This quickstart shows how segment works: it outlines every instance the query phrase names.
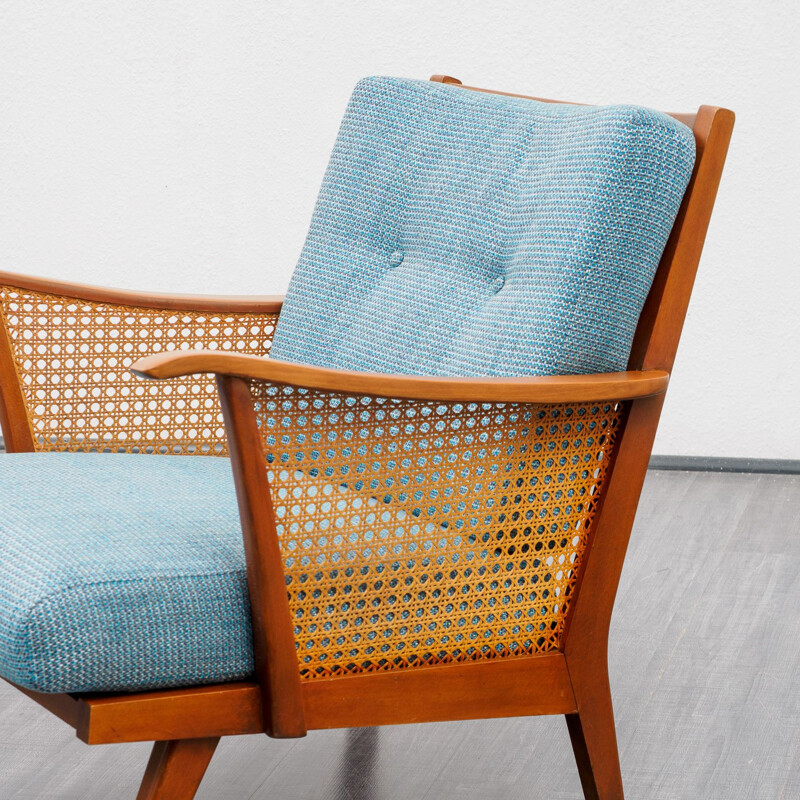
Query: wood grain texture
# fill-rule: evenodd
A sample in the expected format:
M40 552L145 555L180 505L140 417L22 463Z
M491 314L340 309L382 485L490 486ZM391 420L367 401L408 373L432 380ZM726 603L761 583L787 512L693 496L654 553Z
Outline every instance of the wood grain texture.
M629 369L648 369L657 368L671 371L675 358L708 227L721 179L735 120L734 112L726 109L703 105L698 111L693 128L696 146L696 160L694 170L638 323L628 363Z
M173 741L155 742L138 795L136 800L192 800L198 788L219 741L218 737Z
M434 82L457 85L461 85L461 81L458 79L451 76L440 74L435 74L430 77L430 80Z
M554 654L387 672L308 682L302 685L309 728L356 727L431 721L456 720L524 715L568 713L576 708L563 654Z
M283 565L272 507L263 451L249 384L241 379L218 375L217 382L226 426L239 507L247 569L247 580L251 610L255 669L261 691L264 729L270 736L281 738L304 736L306 729L295 641L287 596Z
M200 351L184 351L159 354L142 358L133 365L132 370L143 378L166 379L201 373L211 373L311 388L375 396L430 400L451 400L469 402L515 402L538 403L583 402L605 400L623 400L663 393L666 389L669 377L665 371L603 373L584 375L495 378L430 377L380 374L331 369L231 353Z
M317 729L540 714L567 714L577 710L563 654L554 653L546 655L409 670L327 679L299 684L304 723L309 729ZM125 694L69 696L28 693L37 702L77 728L77 736L88 744L101 744L261 733L266 729L262 709L271 710L270 698L264 698L257 682L242 682L215 686Z
M10 453L34 451L34 439L29 421L24 397L13 355L9 333L5 319L0 316L0 428L3 434L4 449Z
M623 786L618 754L614 752L609 756L608 751L611 743L616 747L616 731L609 683L605 675L603 693L595 692L591 705L585 702L580 713L566 714L566 720L585 800L600 800L604 798L611 800L623 800Z
M260 689L255 682L242 682L224 685L128 694L93 695L77 696L77 737L89 744L100 744L234 735L263 732L264 727Z

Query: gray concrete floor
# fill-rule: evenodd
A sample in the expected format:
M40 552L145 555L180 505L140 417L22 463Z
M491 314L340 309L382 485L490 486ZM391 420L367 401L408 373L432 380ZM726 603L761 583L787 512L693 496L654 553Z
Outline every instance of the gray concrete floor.
M800 476L658 472L649 473L619 593L610 642L610 667L627 800L741 799L786 800L800 798ZM197 798L287 800L464 800L523 799L564 800L582 797L563 718L544 717L312 733L304 740L274 741L258 735L222 741ZM150 745L84 746L66 726L0 680L0 799L14 800L134 798Z

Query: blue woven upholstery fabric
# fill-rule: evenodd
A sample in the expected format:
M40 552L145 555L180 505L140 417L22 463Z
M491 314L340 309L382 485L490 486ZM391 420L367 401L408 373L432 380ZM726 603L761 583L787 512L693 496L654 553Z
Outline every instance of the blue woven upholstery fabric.
M395 78L367 78L358 83L341 126L303 250L288 291L273 342L271 357L328 367L400 374L463 375L571 374L625 369L638 318L692 171L696 149L690 128L659 112L632 106L586 107L552 104L469 91L457 87Z
M0 674L23 687L45 692L145 689L238 680L252 673L252 644L243 545L230 464L226 458L58 453L0 455Z

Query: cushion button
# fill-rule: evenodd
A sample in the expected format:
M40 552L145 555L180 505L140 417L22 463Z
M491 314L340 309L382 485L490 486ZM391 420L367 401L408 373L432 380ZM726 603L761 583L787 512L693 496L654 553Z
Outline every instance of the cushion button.
M390 254L389 259L389 265L392 267L397 267L402 263L404 258L404 254L402 250L395 250Z
M495 292L499 292L503 288L505 281L504 277L498 276L493 282L493 287Z

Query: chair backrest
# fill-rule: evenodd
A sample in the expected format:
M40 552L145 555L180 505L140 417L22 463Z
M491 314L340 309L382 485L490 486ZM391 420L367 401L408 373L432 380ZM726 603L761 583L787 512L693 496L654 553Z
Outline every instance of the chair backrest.
M274 735L300 735L309 727L335 727L526 713L573 713L587 702L610 706L606 658L609 625L622 566L664 398L664 371L671 369L733 127L733 112L702 105L696 115L669 115L692 131L697 149L694 167L637 325L627 365L662 380L652 393L629 395L622 388L649 376L630 374L586 382L596 387L583 404L573 392L577 378L538 380L425 381L437 399L416 400L393 396L391 387L415 381L381 380L380 395L354 389L359 376L337 375L331 389L308 389L301 379L273 380L268 366L264 380L219 376L244 521L245 542L266 542L273 550L248 556L256 648L265 654L256 670L262 687L264 725ZM309 339L331 343L329 320L296 302L315 281L326 291L324 264L301 261L292 286L287 323ZM448 393L458 385L479 392L510 383L532 390L527 402L487 403L485 393L470 403ZM334 323L349 315L341 308L362 296L350 284L346 257L329 276L342 304L329 310ZM445 96L480 97L473 87L429 87ZM262 460L248 455L249 442L260 438L272 477L269 481ZM315 375L326 382L332 376L315 370L289 370L285 366L274 373ZM422 325L413 295L401 311ZM327 246L347 253L348 240L333 236ZM453 136L446 123L437 127L438 140L449 142ZM605 754L616 757L613 733L606 737ZM316 354L339 365L336 352L326 348ZM333 515L322 527L313 520L321 514ZM295 670L298 645L303 679ZM278 587L270 600L261 587ZM556 383L561 389L555 396L544 391ZM404 343L406 361L417 355ZM484 691L491 680L503 691ZM350 208L347 196L341 198L343 213ZM435 664L443 669L410 669ZM345 680L325 678L347 672ZM279 569L277 552L287 556Z
M397 78L368 78L357 84L337 139L305 246L287 294L272 347L275 358L328 367L390 373L441 375L510 375L567 374L622 370L628 361L636 327L694 166L695 144L691 128L666 114L633 106L594 107L552 103Z

